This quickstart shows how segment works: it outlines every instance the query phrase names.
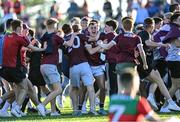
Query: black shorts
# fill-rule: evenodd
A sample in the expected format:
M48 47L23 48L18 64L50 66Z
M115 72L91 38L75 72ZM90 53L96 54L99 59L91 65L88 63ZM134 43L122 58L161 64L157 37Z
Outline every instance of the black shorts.
M171 77L174 78L180 78L180 61L168 61L168 67L170 71Z
M155 67L153 61L153 57L152 56L148 56L146 57L148 68L149 69L145 70L144 71L143 64L141 61L140 65L137 66L137 70L139 74L141 80L142 79L143 79L147 77L148 75L149 77L149 75L154 68L155 70Z
M31 69L28 76L28 78L32 83L33 85L40 86L45 86L46 84L40 71L41 70L35 70L31 71Z
M1 74L2 78L3 78L9 82L19 83L23 81L22 80L26 78L26 74L23 70L22 68L17 68L3 67L1 71Z

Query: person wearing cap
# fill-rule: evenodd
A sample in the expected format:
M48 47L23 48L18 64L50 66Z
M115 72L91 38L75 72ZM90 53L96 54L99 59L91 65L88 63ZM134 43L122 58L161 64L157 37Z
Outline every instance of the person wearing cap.
M116 72L118 76L118 88L119 86L118 94L113 95L111 96L111 100L109 106L109 120L110 122L127 121L131 121L140 122L145 120L152 121L158 121L159 119L159 118L156 114L151 108L149 104L145 98L143 97L136 96L136 95L139 90L140 80L137 70L131 67L133 66L129 65L123 65L125 66L120 65L118 66L116 66Z
M46 24L47 32L41 37L40 41L42 45L42 46L47 44L47 47L42 56L40 70L44 79L46 83L50 89L50 93L42 103L44 107L51 101L51 116L58 116L59 114L56 109L55 104L55 99L58 94L59 96L62 91L60 80L61 80L60 75L58 72L57 65L59 62L59 54L58 49L63 47L61 46L65 45L68 46L72 46L74 41L74 35L72 35L72 39L66 42L56 33L58 28L58 23L57 19L53 18L49 18L46 22Z

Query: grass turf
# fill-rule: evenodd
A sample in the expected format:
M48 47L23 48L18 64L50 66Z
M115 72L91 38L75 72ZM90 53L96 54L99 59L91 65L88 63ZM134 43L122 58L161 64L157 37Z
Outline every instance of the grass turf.
M93 122L91 121L96 122L104 122L108 121L108 120L107 116L99 116L101 115L97 116L89 115L84 115L77 117L71 115L72 111L70 104L70 98L68 97L66 97L66 100L64 104L64 108L61 109L61 115L56 117L52 117L48 115L46 117L42 117L37 114L38 113L28 113L28 115L24 117L20 118L11 117L9 118L0 118L0 121L17 121L22 122L26 121L31 122L36 122L34 121L43 122L41 121L46 122L44 121L53 122L57 122L55 121L62 122L60 121L65 122ZM177 113L165 114L159 114L160 118L162 119L166 119L171 117L174 116L178 118L180 118L180 112L175 112ZM108 107L109 100L107 96L105 104L105 108L107 111ZM46 108L49 108L49 104L48 104Z

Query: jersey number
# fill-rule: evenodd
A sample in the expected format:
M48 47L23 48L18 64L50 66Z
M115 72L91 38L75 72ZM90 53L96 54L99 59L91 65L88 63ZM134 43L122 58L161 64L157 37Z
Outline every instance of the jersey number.
M125 106L121 105L113 105L111 106L110 107L109 112L112 113L114 113L114 115L112 119L112 122L114 121L118 121L125 110Z
M74 41L73 46L68 48L68 52L71 52L73 48L79 48L80 46L80 39L77 35L74 39Z

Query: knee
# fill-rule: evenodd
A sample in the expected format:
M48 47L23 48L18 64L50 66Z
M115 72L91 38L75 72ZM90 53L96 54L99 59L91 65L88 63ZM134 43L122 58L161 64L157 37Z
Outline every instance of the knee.
M62 89L60 88L56 89L55 91L58 95L62 93Z
M94 89L93 85L89 85L91 86L87 86L87 89L89 93L93 93L92 92L94 93L95 92Z

